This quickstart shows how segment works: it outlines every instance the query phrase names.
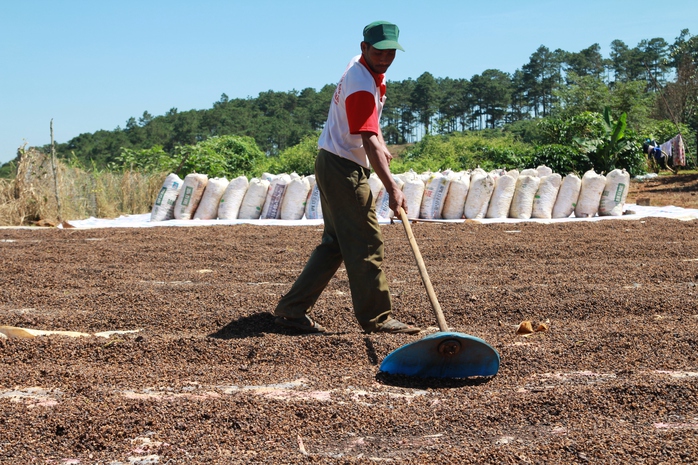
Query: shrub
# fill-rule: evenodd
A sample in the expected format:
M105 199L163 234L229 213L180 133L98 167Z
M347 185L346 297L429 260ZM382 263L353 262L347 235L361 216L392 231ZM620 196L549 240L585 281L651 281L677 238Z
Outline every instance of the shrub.
M179 163L174 158L164 151L162 146L156 145L148 149L133 149L121 147L121 153L117 158L116 163L112 163L108 166L110 170L118 170L123 169L134 170L149 173L172 171L176 169Z
M516 140L513 134L496 131L492 131L485 133L457 133L441 136L427 136L407 151L400 161L393 166L392 171L405 171L411 169L418 172L430 170L435 171L449 168L454 170L471 169L478 167L488 170L499 168L504 168L508 169L530 167L533 160L534 151L530 145Z
M563 175L573 172L578 174L582 174L591 168L591 164L587 156L575 148L566 145L554 144L549 144L536 147L533 165L537 166L544 165L550 168L556 173Z
M181 165L179 175L183 177L190 173L195 172L206 174L210 177L226 177L231 178L256 172L260 166L266 166L266 156L257 146L253 138L245 136L213 136L193 146L183 146L177 147L174 159Z
M270 157L267 161L267 165L264 170L253 174L257 176L261 175L263 171L274 173L290 173L295 172L300 175L310 175L314 173L315 160L318 152L318 143L319 133L315 133L307 136L297 145L287 148L276 157Z

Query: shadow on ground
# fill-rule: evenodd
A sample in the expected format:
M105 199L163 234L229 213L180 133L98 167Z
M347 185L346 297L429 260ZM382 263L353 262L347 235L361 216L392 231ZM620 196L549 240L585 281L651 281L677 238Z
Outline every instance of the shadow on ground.
M243 317L232 321L214 333L208 335L208 337L220 339L239 339L251 337L258 337L266 333L283 333L284 331L279 329L274 323L274 316L267 312L261 312L255 314Z
M488 382L495 377L478 377L457 379L441 378L421 378L402 375L391 375L380 371L376 376L377 381L383 384L405 388L420 389L438 389L459 388L471 386L478 386Z

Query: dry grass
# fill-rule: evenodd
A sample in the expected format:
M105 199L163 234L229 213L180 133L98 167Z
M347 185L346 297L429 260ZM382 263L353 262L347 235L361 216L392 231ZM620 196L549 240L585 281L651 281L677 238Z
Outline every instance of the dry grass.
M59 197L61 206L60 219L66 221L90 217L111 218L126 214L147 213L151 209L152 203L163 183L166 173L150 175L127 170L122 173L89 171L69 166L58 160L57 171ZM50 160L48 156L38 151L30 149L26 151L22 150L16 178L11 180L0 179L0 226L12 226L38 224L52 225L59 224L59 215Z

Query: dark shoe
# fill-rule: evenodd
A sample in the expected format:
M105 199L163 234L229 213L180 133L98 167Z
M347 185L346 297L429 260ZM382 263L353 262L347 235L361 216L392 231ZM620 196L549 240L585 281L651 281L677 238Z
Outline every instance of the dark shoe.
M277 325L295 329L307 333L320 333L325 332L325 328L320 325L307 316L299 318L291 318L280 316L275 318L275 324Z
M396 334L415 334L420 332L421 330L419 327L413 326L403 323L398 320L393 318L389 318L376 329L369 332L380 332Z

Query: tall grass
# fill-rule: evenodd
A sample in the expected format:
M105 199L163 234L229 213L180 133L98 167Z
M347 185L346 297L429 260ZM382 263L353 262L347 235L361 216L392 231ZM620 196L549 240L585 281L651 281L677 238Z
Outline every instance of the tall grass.
M71 166L58 159L57 164L57 184L61 207L60 220L67 221L91 217L111 218L126 214L148 213L168 173L146 174L129 170L121 172L90 170ZM59 216L53 179L50 157L34 149L20 151L16 177L12 180L0 179L0 226L15 226L35 224L39 222L58 225Z

